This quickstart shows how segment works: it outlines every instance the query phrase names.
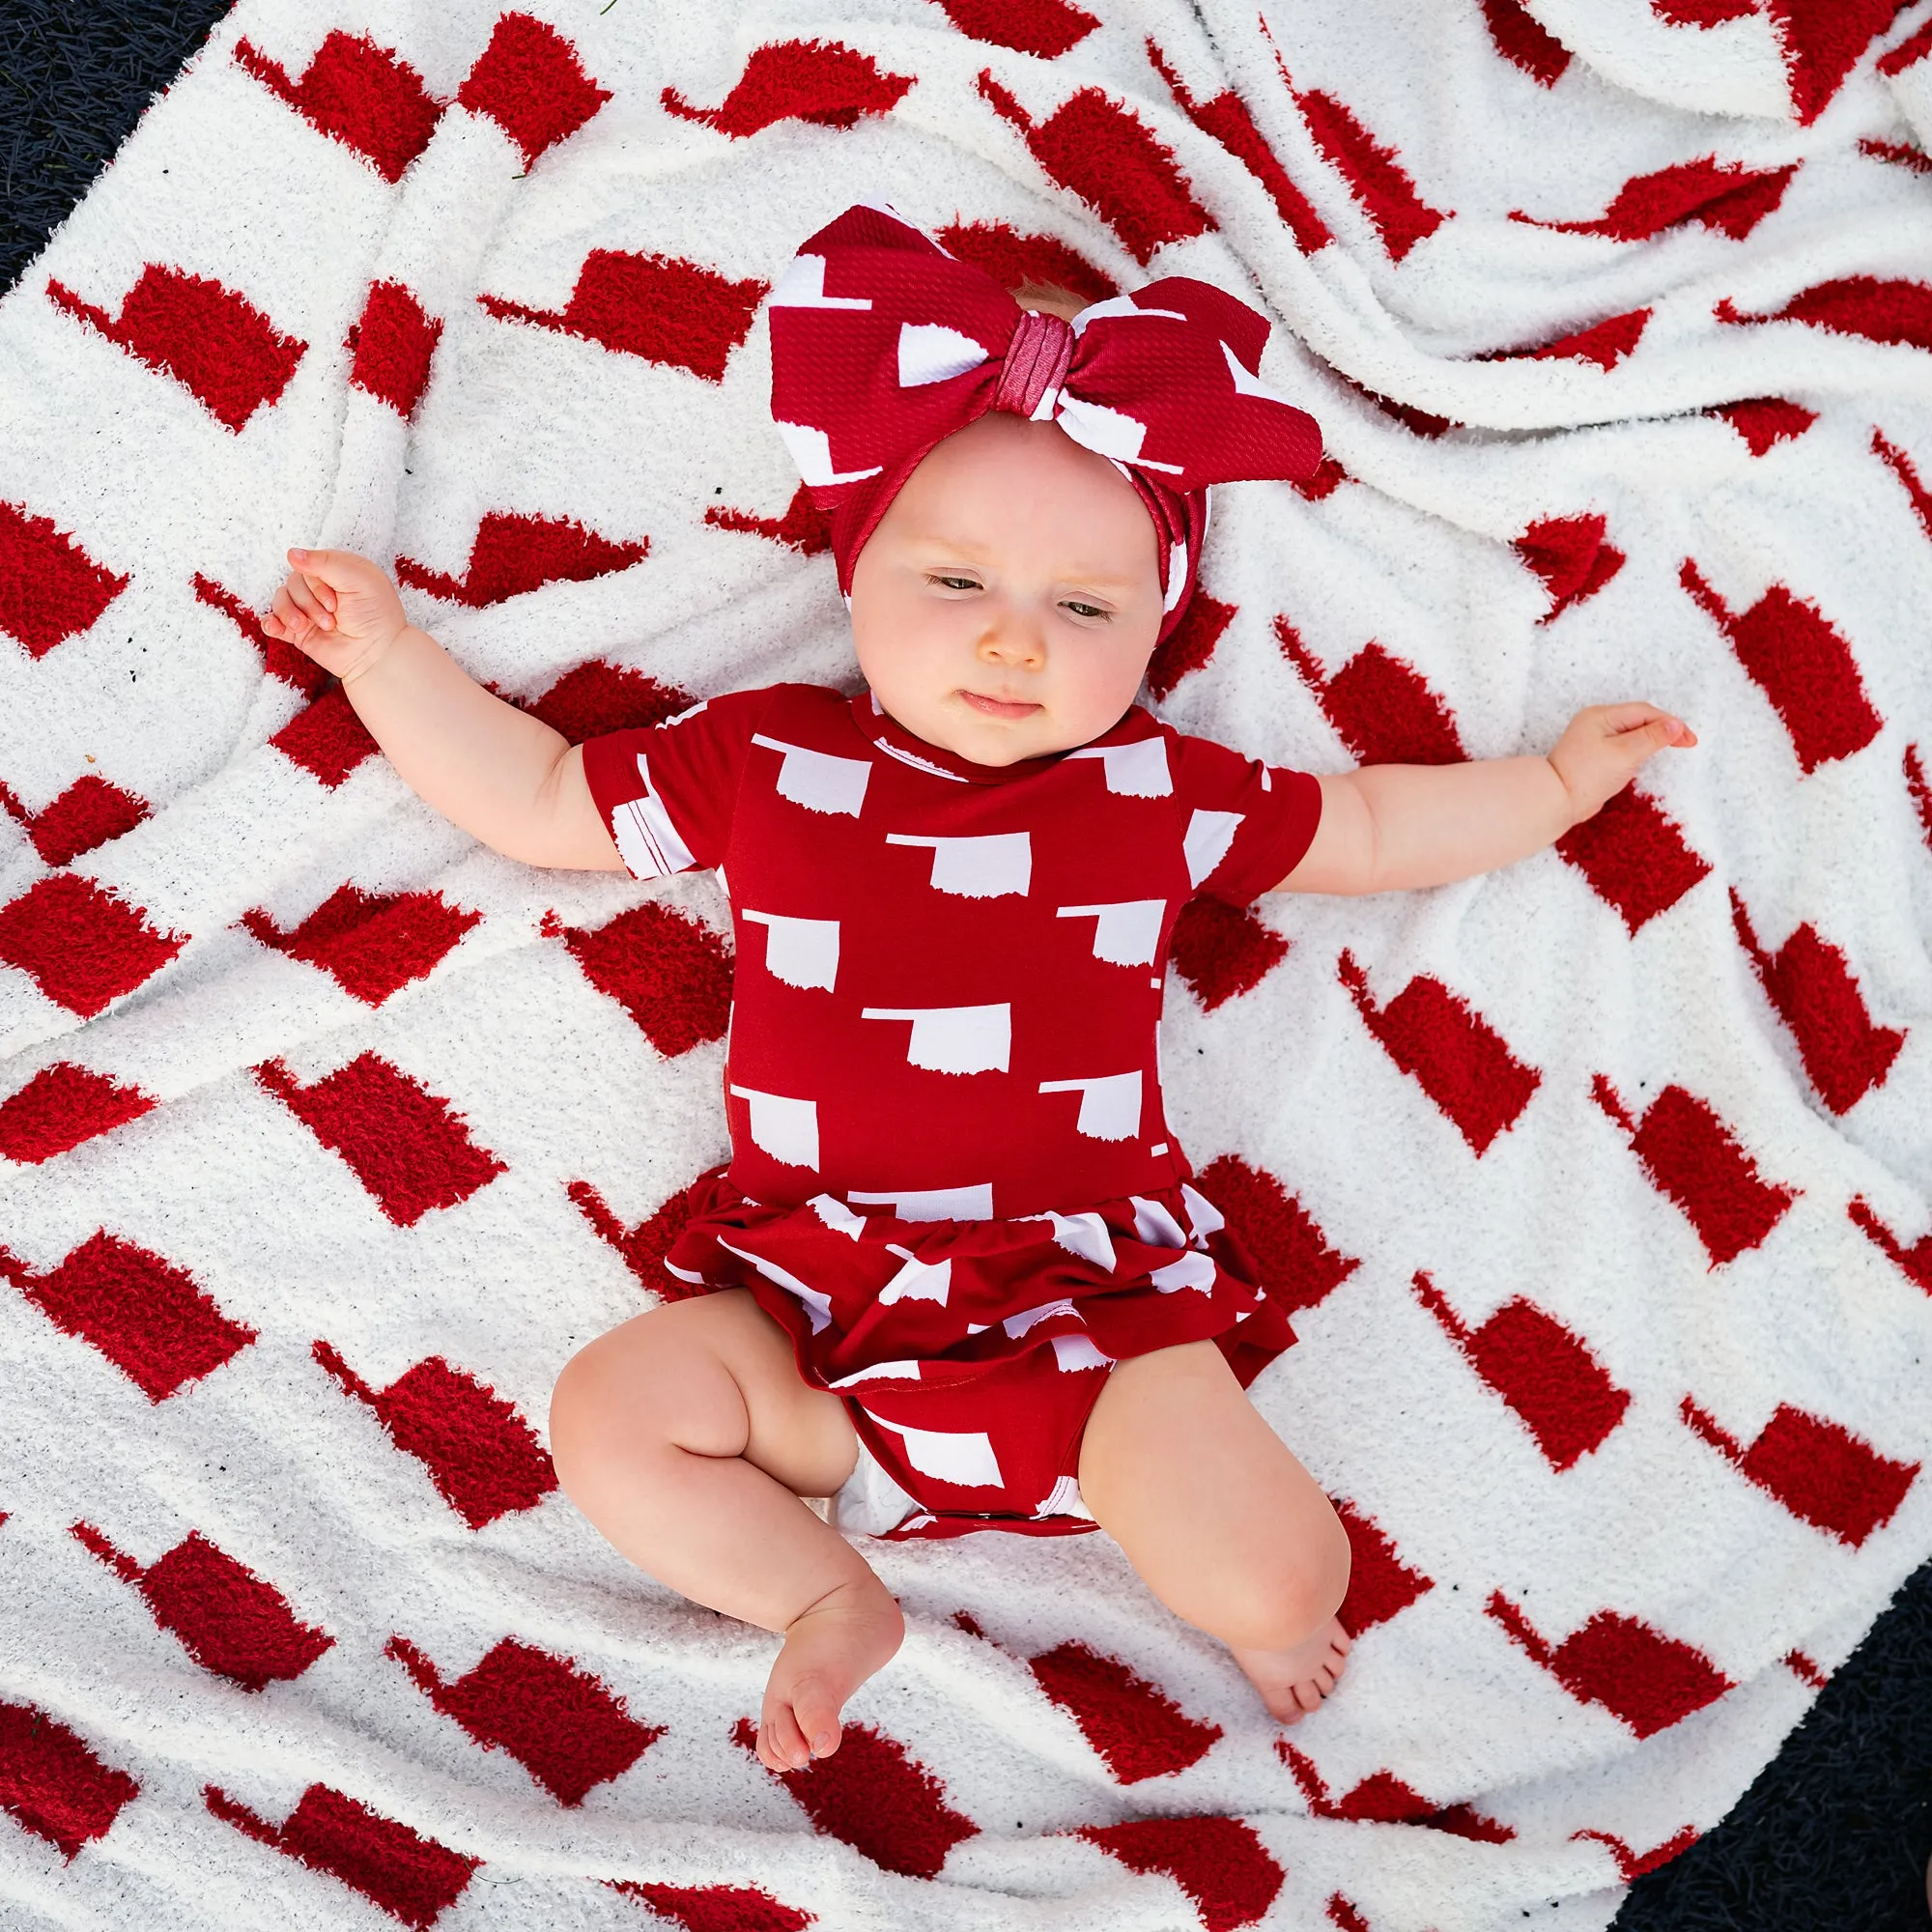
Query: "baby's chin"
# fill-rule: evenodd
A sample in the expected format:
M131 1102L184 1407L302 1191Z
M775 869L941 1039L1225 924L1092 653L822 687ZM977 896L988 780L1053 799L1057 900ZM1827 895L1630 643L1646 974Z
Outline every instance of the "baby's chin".
M1045 700L1024 704L1000 701L999 693L977 690L969 682L940 691L887 676L873 687L876 697L895 723L924 742L973 763L995 769L1077 749L1111 729L1131 706L1137 692L1048 689Z

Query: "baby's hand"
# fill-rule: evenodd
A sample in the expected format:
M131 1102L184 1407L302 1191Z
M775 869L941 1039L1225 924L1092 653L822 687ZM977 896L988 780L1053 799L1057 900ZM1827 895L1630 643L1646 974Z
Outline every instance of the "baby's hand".
M368 559L348 552L291 549L286 554L295 567L274 595L263 627L270 636L295 645L345 682L371 668L406 627L407 620L394 586L385 573Z
M1693 747L1700 741L1687 723L1644 701L1585 708L1577 715L1548 755L1569 796L1577 822L1590 817L1627 784L1649 756L1667 746Z

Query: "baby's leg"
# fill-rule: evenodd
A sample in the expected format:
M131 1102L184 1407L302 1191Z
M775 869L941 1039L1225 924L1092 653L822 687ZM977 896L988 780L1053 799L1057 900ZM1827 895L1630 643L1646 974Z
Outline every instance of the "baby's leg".
M706 1605L786 1636L766 1690L758 1737L758 1755L773 1770L796 1769L837 1747L842 1704L899 1647L903 1626L896 1603L856 1550L799 1498L835 1492L856 1465L857 1438L839 1400L802 1382L786 1335L744 1290L729 1290L652 1310L599 1337L565 1364L549 1411L552 1453L562 1485L580 1509L619 1551L658 1579Z
M1347 1589L1350 1558L1347 1533L1320 1488L1250 1404L1216 1345L1203 1341L1157 1350L1115 1367L1086 1427L1077 1473L1084 1501L1159 1599L1183 1619L1226 1642L1274 1716L1291 1723L1318 1706L1341 1673L1350 1641L1334 1615Z

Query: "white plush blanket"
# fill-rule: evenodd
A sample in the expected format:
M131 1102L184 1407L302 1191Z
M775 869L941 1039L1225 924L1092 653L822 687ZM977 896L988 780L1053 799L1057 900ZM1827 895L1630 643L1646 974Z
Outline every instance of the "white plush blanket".
M10 1926L907 1928L1602 1927L1629 1880L1722 1816L1932 1542L1932 179L1928 8L1884 0L242 0L0 309L0 1915ZM768 417L763 295L802 238L858 197L883 198L973 260L1102 293L1169 271L1219 282L1276 319L1265 375L1321 419L1332 460L1316 484L1222 490L1195 613L1150 681L1179 724L1305 768L1545 749L1578 705L1638 696L1680 709L1702 734L1556 851L1442 891L1191 918L1167 1009L1173 1116L1302 1335L1255 1398L1345 1510L1356 1542L1352 1668L1332 1704L1283 1738L1221 1650L1162 1612L1104 1538L877 1548L911 1630L834 1758L784 1784L744 1744L776 1640L688 1605L616 1558L556 1490L542 1445L549 1386L572 1350L652 1301L685 1185L724 1151L718 1090L728 970L716 885L539 873L481 850L408 795L333 691L255 628L291 542L342 543L394 562L412 611L475 673L579 735L751 683L853 678L830 558Z

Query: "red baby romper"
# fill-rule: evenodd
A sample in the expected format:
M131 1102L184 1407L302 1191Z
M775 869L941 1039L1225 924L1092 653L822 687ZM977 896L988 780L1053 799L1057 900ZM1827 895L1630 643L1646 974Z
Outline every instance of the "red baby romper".
M694 1284L746 1288L791 1336L803 1379L841 1395L866 1449L919 1506L892 1534L953 1534L964 1528L1089 1529L1075 1482L1082 1430L1113 1361L1181 1342L1215 1339L1244 1384L1294 1339L1238 1244L1197 1190L1162 1116L1158 1027L1169 934L1197 891L1241 905L1285 878L1312 841L1321 810L1317 780L1177 732L1137 707L1087 746L1001 768L979 767L914 737L862 695L783 684L710 699L659 727L612 732L583 746L586 781L627 866L640 879L715 867L729 895L738 955L724 1085L733 1160L707 1180L668 1265Z

